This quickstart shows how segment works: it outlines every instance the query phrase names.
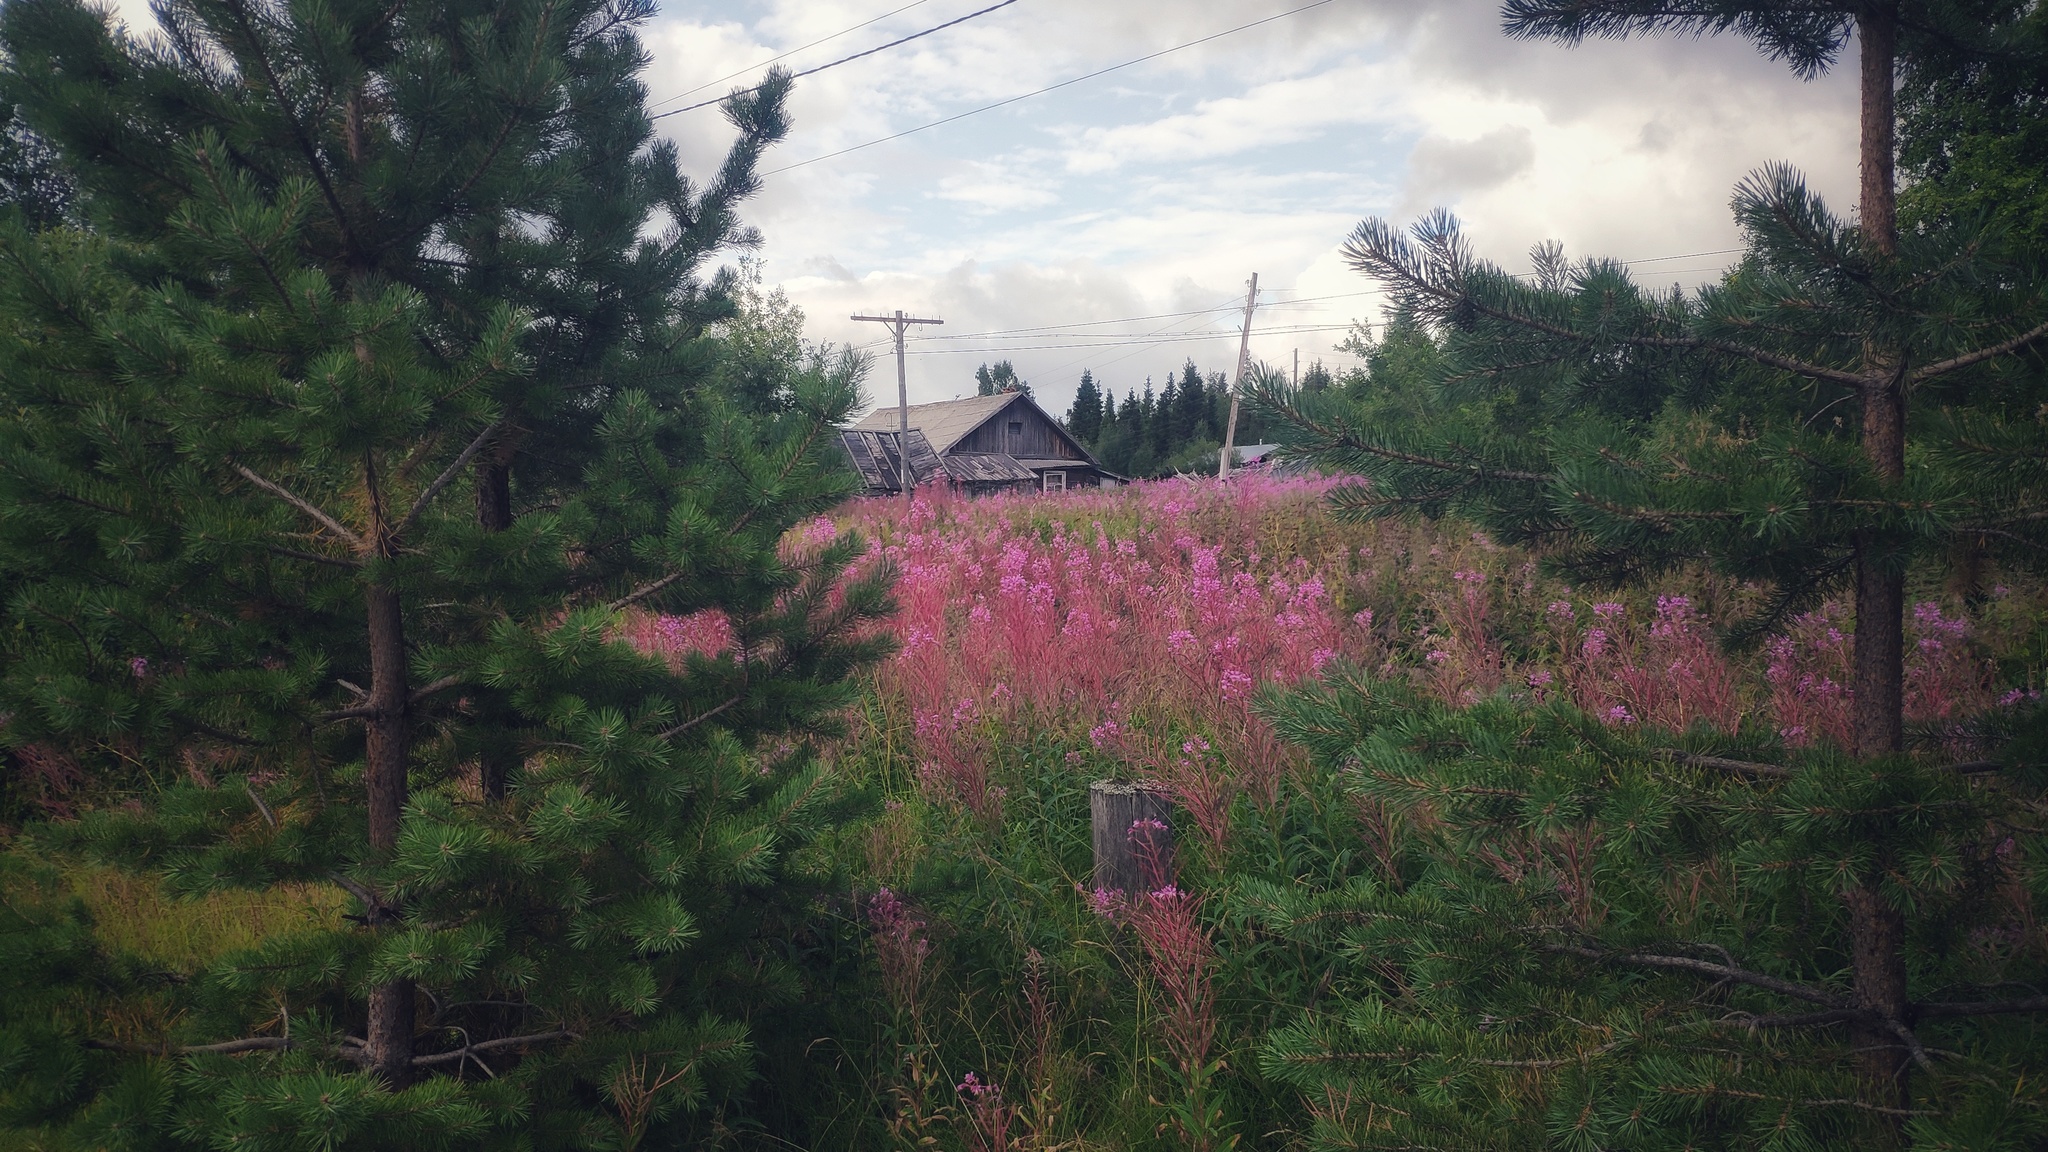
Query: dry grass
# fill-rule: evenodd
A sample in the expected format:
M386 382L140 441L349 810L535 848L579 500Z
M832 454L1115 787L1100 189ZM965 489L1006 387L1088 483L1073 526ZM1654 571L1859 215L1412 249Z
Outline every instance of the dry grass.
M226 952L251 947L270 937L308 928L339 928L347 897L330 885L291 883L260 891L225 891L194 898L171 895L155 879L101 867L79 865L64 869L66 883L93 914L95 934L109 950L131 954L173 971L194 971Z

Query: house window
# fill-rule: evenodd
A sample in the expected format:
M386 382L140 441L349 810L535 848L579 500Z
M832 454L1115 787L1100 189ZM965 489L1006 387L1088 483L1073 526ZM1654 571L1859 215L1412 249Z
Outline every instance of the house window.
M1065 491L1067 486L1067 473L1063 471L1049 471L1043 474L1043 490L1047 492Z
M1007 433L1011 443L1015 444L1021 441L1023 430L1023 423L1019 421L1012 421L1007 423Z

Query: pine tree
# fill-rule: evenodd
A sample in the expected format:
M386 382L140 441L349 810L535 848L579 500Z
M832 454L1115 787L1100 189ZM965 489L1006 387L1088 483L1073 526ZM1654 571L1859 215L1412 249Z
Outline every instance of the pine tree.
M746 1078L745 1020L790 984L771 940L800 908L788 856L833 818L840 793L800 740L846 702L848 672L879 652L859 628L886 605L882 571L834 591L858 545L849 538L786 555L784 530L842 496L847 480L822 445L856 398L846 373L798 371L772 402L739 404L710 387L725 346L706 328L733 315L728 278L697 279L712 251L751 240L735 209L758 186L757 157L786 131L780 76L726 102L738 142L702 190L652 133L637 76L648 4L545 0L311 9L233 0L160 4L161 41L123 39L75 0L21 0L0 10L6 94L79 182L93 231L10 229L0 244L0 393L0 577L10 588L0 681L8 744L54 747L95 771L115 804L48 835L188 889L328 881L350 893L356 927L295 933L185 975L150 1034L109 1037L88 988L60 1018L57 1065L33 1065L46 1123L92 1145L113 1124L133 1148L179 1139L253 1147L316 1131L334 1147L632 1144ZM734 646L672 664L623 642L632 613L722 612Z
M1094 446L1100 439L1105 421L1104 408L1104 396L1089 370L1083 371L1074 400L1066 419L1066 427L1083 445Z
M1845 585L1855 600L1854 747L1883 795L1841 781L1832 802L1868 816L1838 882L1849 1007L1814 1026L1847 1024L1862 1076L1862 1105L1908 1110L1918 1043L1899 1032L1913 1018L1928 967L1909 955L1908 911L1925 886L1896 879L1918 849L1877 815L1888 802L1944 804L1951 783L1938 768L1904 756L1902 649L1905 579L1914 559L1947 556L1960 541L2031 564L2048 493L2036 404L2042 381L2017 355L2048 336L2048 298L2038 253L2011 244L1994 224L1962 224L1901 236L1895 226L1893 84L1902 37L1985 44L1998 34L1952 5L1640 3L1635 0L1511 0L1505 11L1510 34L1559 37L1737 30L1806 76L1829 67L1853 30L1862 51L1862 204L1854 227L1837 219L1782 165L1752 176L1735 195L1750 254L1724 284L1694 296L1645 294L1615 262L1569 263L1555 246L1536 250L1537 282L1530 285L1473 256L1448 215L1427 217L1408 238L1380 220L1363 223L1346 246L1349 258L1446 339L1446 370L1432 415L1420 424L1396 422L1322 398L1269 389L1266 398L1303 449L1374 480L1339 497L1353 513L1468 509L1505 538L1547 542L1565 568L1586 580L1627 581L1700 560L1773 589L1773 603L1748 628L1760 633ZM1854 403L1861 419L1842 420L1839 405Z
M2036 1024L2048 956L2024 938L2041 910L2043 837L2029 814L2041 797L2043 716L2002 760L2005 787L1953 772L1914 777L1878 771L1835 749L1789 753L1756 734L1737 742L1607 725L1568 706L1503 696L1453 709L1406 680L1349 673L1269 705L1267 715L1353 793L1372 861L1335 884L1255 885L1238 894L1236 912L1258 922L1278 943L1332 958L1321 1005L1271 1034L1259 1057L1264 1074L1296 1087L1316 1119L1310 1146L1325 1150L1418 1148L1858 1149L1909 1139L1920 1148L2030 1148L2048 1138ZM1852 909L1841 899L1877 835L1896 859L1888 890L1907 904L1914 1000L1910 1014L1881 1022L1925 1074L1907 1103L1871 1097L1846 1026L1872 1017L1853 987Z

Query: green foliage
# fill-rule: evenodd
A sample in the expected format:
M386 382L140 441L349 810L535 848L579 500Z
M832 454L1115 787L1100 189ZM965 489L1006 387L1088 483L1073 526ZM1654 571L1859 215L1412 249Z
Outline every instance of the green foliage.
M76 766L83 818L41 829L37 846L159 876L175 891L347 892L349 921L317 917L159 975L104 951L75 911L6 876L9 944L48 957L9 969L24 982L0 1023L12 1108L44 1147L612 1147L683 1138L734 1106L755 1066L748 1025L787 1004L797 983L787 947L825 879L804 849L860 804L812 748L855 694L849 677L888 649L868 625L890 607L887 565L847 578L858 540L794 543L788 530L846 495L828 431L856 404L861 361L788 346L788 319L726 274L698 277L712 251L752 242L735 209L757 187L756 160L786 130L781 77L726 103L738 143L701 189L652 133L639 83L641 3L320 8L198 0L162 7L163 41L137 43L73 0L23 0L0 9L4 93L79 179L88 229L6 227L0 245L0 536L0 737L15 756ZM730 650L663 656L626 642L653 617L703 611L731 624Z
M1031 390L1028 384L1019 377L1010 361L1002 359L992 367L985 363L978 367L975 374L978 395L986 396L1015 391L1030 395Z
M1262 922L1281 937L1338 957L1333 998L1270 1036L1260 1066L1318 1106L1314 1147L1850 1147L1885 1141L1903 1123L1922 1147L2022 1148L2042 1139L2035 1021L1998 1010L2022 1007L2046 960L2029 929L2039 896L2041 839L2025 813L2039 802L2037 768L2026 764L1995 780L1897 761L1854 761L1827 750L1789 755L1754 737L1731 741L1607 727L1571 709L1500 698L1453 710L1398 680L1349 673L1270 702L1269 715L1367 808L1400 821L1399 851L1343 886L1279 885L1253 895ZM1859 1090L1846 895L1872 869L1885 876L1884 897L1905 910L1912 1041L1930 1062L1906 1112L1885 1112Z
M1412 239L1375 220L1355 231L1349 250L1356 264L1395 287L1406 313L1440 331L1441 351L1409 344L1437 381L1420 402L1395 399L1367 384L1346 394L1296 392L1270 379L1259 400L1286 422L1289 442L1332 468L1369 477L1373 484L1339 491L1337 506L1364 515L1469 513L1504 540L1543 543L1576 579L1626 583L1702 559L1775 590L1773 603L1750 627L1758 632L1811 605L1847 580L1857 533L1875 533L1902 567L1911 557L1948 556L1961 536L1974 548L2025 565L2035 558L2025 526L2044 499L2033 467L2043 429L2032 404L2041 380L2016 358L1974 355L1976 350L2031 333L2048 309L2037 261L1992 225L1905 237L1898 261L1873 258L1787 168L1772 168L1744 183L1736 198L1752 254L1724 283L1692 295L1646 293L1611 261L1567 262L1555 248L1538 249L1539 280L1531 285L1470 254L1453 219L1439 213L1415 226ZM1857 393L1853 377L1868 338L1908 350L1916 402L1904 479L1895 483L1875 474L1861 453L1858 427L1828 417Z

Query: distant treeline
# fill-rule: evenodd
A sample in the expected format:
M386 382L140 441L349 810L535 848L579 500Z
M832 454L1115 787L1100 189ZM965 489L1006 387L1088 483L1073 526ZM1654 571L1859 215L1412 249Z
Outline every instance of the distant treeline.
M1166 372L1163 390L1148 376L1142 389L1128 389L1120 402L1087 371L1083 371L1073 404L1062 419L1066 427L1095 453L1106 469L1131 477L1159 477L1182 473L1215 473L1229 415L1229 380L1223 372L1204 372L1190 359L1177 371ZM1262 442L1264 431L1256 414L1241 408L1234 443L1240 446ZM1318 362L1302 372L1304 385L1324 389L1333 383L1330 373Z

